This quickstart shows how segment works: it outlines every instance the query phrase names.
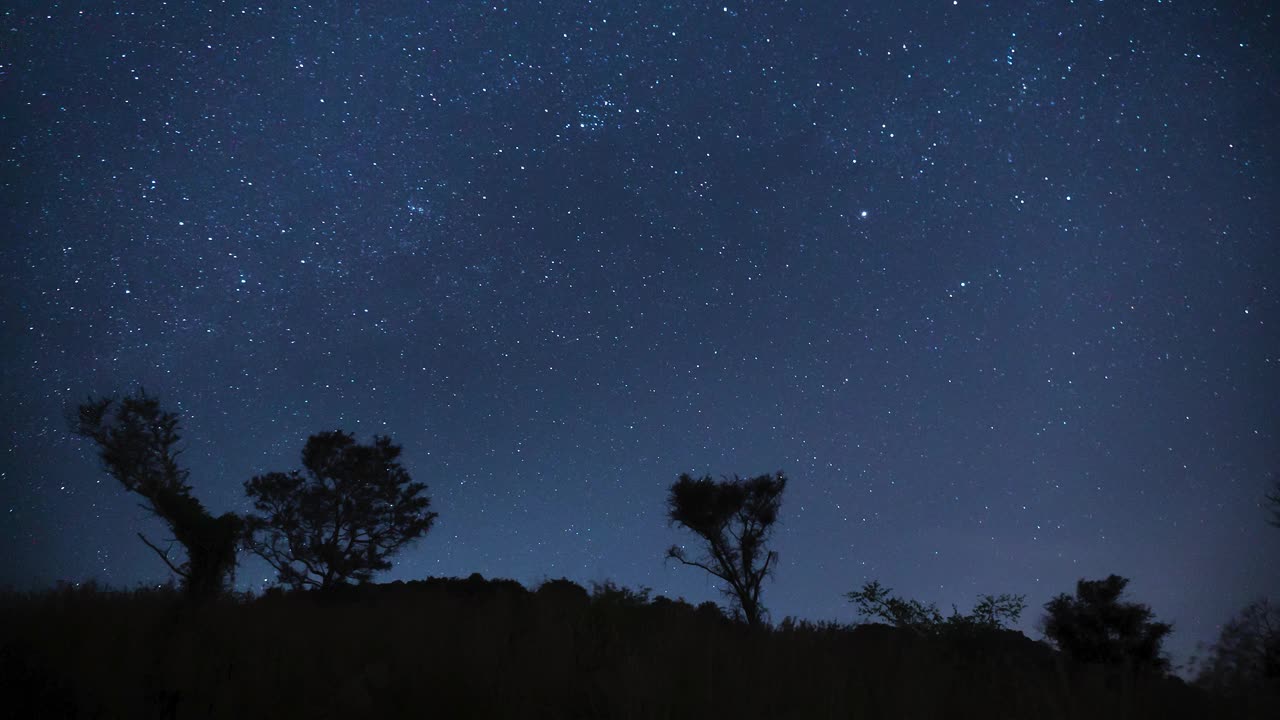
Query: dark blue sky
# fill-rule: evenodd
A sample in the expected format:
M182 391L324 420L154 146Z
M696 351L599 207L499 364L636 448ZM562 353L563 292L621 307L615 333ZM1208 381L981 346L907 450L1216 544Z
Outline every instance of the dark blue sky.
M240 485L253 474L296 467L305 437L324 428L393 436L415 478L428 483L440 521L384 578L467 575L616 581L698 601L717 597L707 577L663 562L663 549L683 537L664 523L664 491L680 472L751 475L783 469L791 478L775 543L783 559L764 599L774 618L852 619L842 594L873 578L918 599L967 608L980 592L1026 593L1029 632L1042 604L1083 577L1130 576L1132 595L1178 626L1171 643L1177 661L1252 598L1280 593L1280 530L1268 527L1260 500L1280 462L1280 262L1277 156L1280 75L1275 14L1268 3L960 2L885 3L334 3L300 4L14 3L3 12L0 270L0 386L7 422L0 471L4 581L23 587L96 577L119 586L164 580L161 564L133 535L157 527L67 432L64 410L86 396L145 386L184 417L194 492L216 512L248 509ZM240 581L260 588L266 566L247 560Z

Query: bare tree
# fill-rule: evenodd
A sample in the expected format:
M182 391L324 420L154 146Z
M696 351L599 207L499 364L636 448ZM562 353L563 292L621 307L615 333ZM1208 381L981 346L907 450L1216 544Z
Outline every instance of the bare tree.
M193 495L187 480L190 472L179 464L180 425L177 415L161 409L158 400L141 389L134 395L121 398L90 398L80 405L72 421L72 431L95 442L104 469L130 491L145 499L141 506L162 520L174 537L164 550L139 532L138 537L180 578L186 594L200 600L221 594L233 582L243 523L233 512L214 518ZM179 543L185 552L185 559L171 557L172 542Z
M716 481L709 476L697 479L683 473L669 489L668 506L670 522L688 528L702 539L706 553L697 557L690 557L683 547L672 545L666 556L683 564L700 568L728 584L723 590L750 625L759 626L764 612L760 599L763 582L777 564L778 554L767 549L766 543L776 522L787 480L783 473L779 472L772 476L767 474L745 480L737 478Z
M1208 656L1200 667L1197 682L1203 686L1215 688L1231 694L1248 692L1260 688L1269 688L1273 692L1280 692L1280 607L1263 598L1250 604L1223 626L1219 639L1210 647Z
M438 513L430 512L430 498L423 494L427 485L414 481L398 461L402 448L385 437L376 437L372 444L360 444L348 433L336 431L318 433L309 438L301 455L305 472L275 472L252 478L244 487L259 514L249 517L250 548L277 570L279 582L291 587L325 589L352 581L367 582L376 571L391 568L390 557L429 530Z

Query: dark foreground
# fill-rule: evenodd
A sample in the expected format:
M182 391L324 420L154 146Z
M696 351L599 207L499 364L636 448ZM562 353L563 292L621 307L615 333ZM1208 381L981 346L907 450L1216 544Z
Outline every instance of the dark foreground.
M367 587L329 596L276 594L197 607L185 606L171 591L108 592L87 588L4 596L0 608L0 676L6 716L61 718L437 717L444 718L985 718L1185 718L1280 717L1259 700L1218 698L1175 679L1067 664L1051 649L1016 632L998 631L931 639L883 626L844 627L784 622L778 629L755 631L724 619L711 605L697 607L607 587L591 596L568 581L552 581L533 594L513 582L473 579L437 580Z

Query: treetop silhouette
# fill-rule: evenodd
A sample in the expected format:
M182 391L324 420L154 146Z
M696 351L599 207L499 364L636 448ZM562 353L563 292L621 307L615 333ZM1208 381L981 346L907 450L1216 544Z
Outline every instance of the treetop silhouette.
M700 568L726 583L725 594L750 625L756 626L761 623L764 610L760 598L763 582L776 566L779 554L766 548L766 543L776 522L787 480L781 471L772 476L767 474L744 480L738 477L717 481L708 476L696 479L685 473L668 490L668 514L671 524L686 527L702 539L706 552L700 557L690 557L682 546L672 545L666 553L667 557L683 564Z
M179 464L181 434L178 415L161 409L158 400L139 388L136 394L118 399L112 397L90 398L79 406L72 422L72 432L95 442L103 468L129 491L143 497L142 507L161 519L186 553L185 561L170 558L170 548L162 550L140 532L139 537L180 579L185 592L192 598L207 599L222 593L233 582L243 520L232 512L214 518L194 495L188 481L189 471Z
M1144 604L1120 601L1129 579L1113 574L1102 580L1078 580L1075 597L1061 593L1045 605L1047 613L1042 620L1043 633L1065 653L1077 661L1116 664L1128 663L1161 671L1168 670L1169 661L1162 653L1162 642L1174 630L1171 624L1155 621L1153 611Z
M302 452L303 471L273 472L247 480L245 490L259 514L248 517L251 550L269 563L277 572L279 582L293 588L326 589L350 582L367 583L375 572L391 568L390 557L429 531L438 513L431 512L425 484L414 481L398 461L402 448L386 437L376 436L371 444L358 444L352 435L339 430L311 435Z

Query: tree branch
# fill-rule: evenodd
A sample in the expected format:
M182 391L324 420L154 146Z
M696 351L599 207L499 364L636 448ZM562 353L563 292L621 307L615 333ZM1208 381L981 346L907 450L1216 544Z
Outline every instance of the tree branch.
M700 562L687 560L680 553L669 550L667 556L689 566L697 567L720 579L733 585L737 584L732 579L704 564Z
M168 556L168 550L162 551L155 545L146 538L140 531L137 535L144 543L156 553L175 574L184 579L190 578L188 573L180 569L171 562Z

